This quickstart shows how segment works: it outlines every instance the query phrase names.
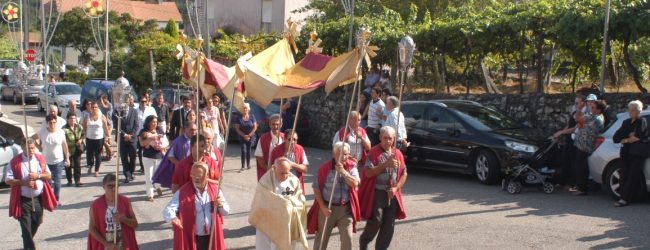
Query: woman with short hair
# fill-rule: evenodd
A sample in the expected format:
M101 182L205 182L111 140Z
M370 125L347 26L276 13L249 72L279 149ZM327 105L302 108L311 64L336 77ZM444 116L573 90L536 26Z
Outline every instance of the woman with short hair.
M68 181L67 186L72 186L72 181L74 178L75 186L78 187L84 184L80 182L81 170L81 155L83 152L82 139L85 137L82 126L77 123L77 118L75 113L68 113L66 118L68 123L62 128L65 134L69 155L69 159L71 166L65 169L67 181Z
M640 116L640 113L643 108L643 103L635 99L628 104L628 111L630 118L623 121L622 125L616 132L613 137L614 143L621 143L620 155L623 162L620 166L620 188L619 190L620 198L615 204L616 207L626 206L639 197L645 192L645 177L643 169L645 161L647 155L640 154L633 148L638 147L645 149L643 144L649 143L649 139L650 133L646 119Z
M255 132L257 128L257 123L254 115L250 114L250 104L246 103L245 102L242 114L238 121L235 125L235 132L239 135L239 139L241 146L241 171L246 169L250 169L251 146L255 142L256 138Z

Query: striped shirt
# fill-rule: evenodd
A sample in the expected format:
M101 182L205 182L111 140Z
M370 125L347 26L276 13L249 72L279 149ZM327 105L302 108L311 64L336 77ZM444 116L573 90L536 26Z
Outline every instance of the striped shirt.
M370 102L370 104L368 112L368 127L373 128L380 128L382 121L381 117L383 113L383 109L385 108L385 105L381 99L379 99L375 101L374 100Z

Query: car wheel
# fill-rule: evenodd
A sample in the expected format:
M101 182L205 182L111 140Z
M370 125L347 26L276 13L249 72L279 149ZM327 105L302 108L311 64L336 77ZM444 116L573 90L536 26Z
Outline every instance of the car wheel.
M620 177L621 177L620 170L620 166L621 162L619 161L610 166L607 170L605 181L605 185L610 193L614 199L618 200L620 197L620 190L621 186Z
M481 150L476 156L474 161L475 173L477 178L481 183L486 184L493 184L497 182L500 175L500 168L497 160L493 153L487 150Z

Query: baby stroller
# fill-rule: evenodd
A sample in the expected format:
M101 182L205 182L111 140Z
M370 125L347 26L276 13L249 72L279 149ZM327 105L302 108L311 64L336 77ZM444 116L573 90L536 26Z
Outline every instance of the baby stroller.
M514 167L506 170L504 179L502 181L502 190L506 191L510 194L517 194L521 192L523 185L539 185L545 193L550 194L554 192L555 188L555 184L554 177L556 173L555 169L549 167L545 164L550 156L554 153L553 149L557 146L557 141L553 139L549 139L538 149L528 161Z

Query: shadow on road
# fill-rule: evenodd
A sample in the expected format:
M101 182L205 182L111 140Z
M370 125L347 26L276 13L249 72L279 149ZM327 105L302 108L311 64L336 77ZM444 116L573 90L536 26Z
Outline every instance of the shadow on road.
M593 247L597 249L609 249L617 247L640 249L650 249L650 243L647 239L650 232L645 215L650 209L650 201L639 202L624 208L617 208L613 206L614 201L609 195L601 191L592 192L587 196L574 196L563 190L557 190L552 194L546 194L534 187L524 188L521 194L511 195L501 190L499 185L481 185L473 176L441 172L430 170L409 168L409 178L403 192L407 195L430 195L431 203L444 203L452 201L458 201L476 205L492 206L497 209L485 211L451 213L443 215L398 221L397 224L426 221L449 217L512 210L527 209L520 214L505 216L508 218L534 216L551 218L572 215L609 219L616 223L616 229L603 232L594 232L592 236L577 239L586 243L593 243L605 240L609 242ZM420 183L417 187L407 183ZM477 186L483 187L477 190ZM508 207L502 207L507 203Z

